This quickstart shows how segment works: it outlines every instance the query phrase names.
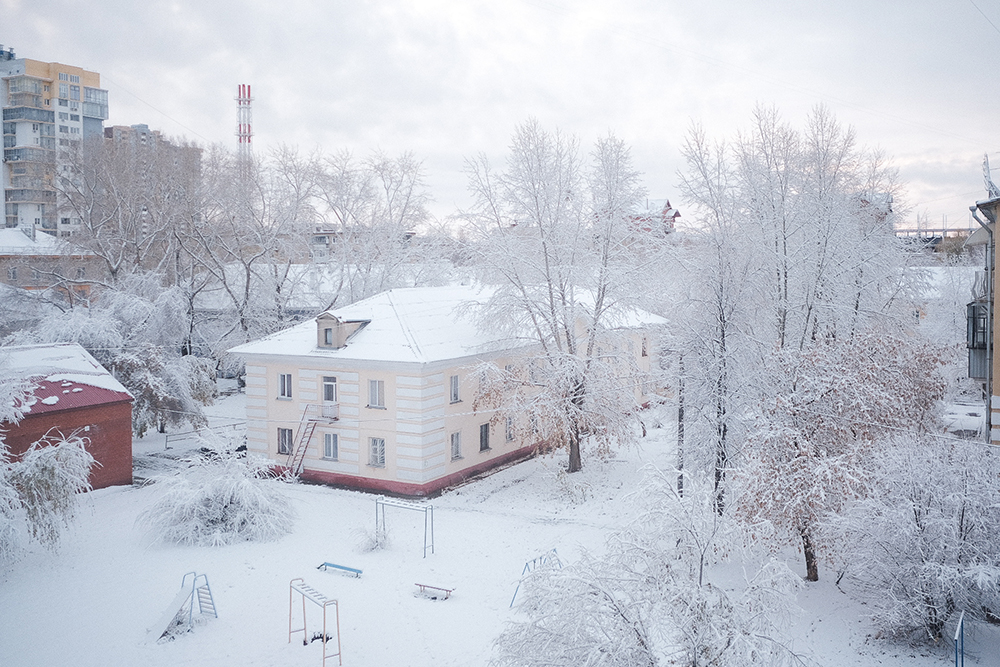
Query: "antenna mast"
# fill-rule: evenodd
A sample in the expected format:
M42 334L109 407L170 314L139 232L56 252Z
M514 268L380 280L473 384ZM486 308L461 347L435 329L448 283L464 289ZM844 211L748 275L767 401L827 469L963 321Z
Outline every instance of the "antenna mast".
M251 161L252 153L252 100L250 84L239 84L237 97L238 123L236 134L238 138L238 154L241 170L245 170Z

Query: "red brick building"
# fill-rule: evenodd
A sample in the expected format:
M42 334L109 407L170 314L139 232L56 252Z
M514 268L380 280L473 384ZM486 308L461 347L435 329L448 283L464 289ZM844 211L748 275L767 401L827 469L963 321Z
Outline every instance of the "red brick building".
M131 396L125 388L85 350L77 344L52 344L47 345L16 346L0 348L0 368L9 369L19 376L31 379L35 386L23 419L17 424L5 423L1 425L10 455L18 458L35 442L48 434L77 434L87 439L87 448L97 463L91 470L90 481L94 489L132 483L132 461Z

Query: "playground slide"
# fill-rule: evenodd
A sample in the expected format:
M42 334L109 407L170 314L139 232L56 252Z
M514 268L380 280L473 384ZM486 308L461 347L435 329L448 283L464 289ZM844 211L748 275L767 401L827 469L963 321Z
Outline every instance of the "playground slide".
M146 639L147 643L156 643L169 629L171 625L184 606L188 603L192 594L192 589L188 587L184 587L179 591L169 607L164 613L158 621L149 631Z

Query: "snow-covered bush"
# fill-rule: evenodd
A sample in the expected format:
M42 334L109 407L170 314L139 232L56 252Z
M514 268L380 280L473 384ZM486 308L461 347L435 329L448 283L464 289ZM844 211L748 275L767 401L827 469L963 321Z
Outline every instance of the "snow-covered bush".
M872 607L874 621L886 635L941 640L948 620L965 610L967 617L996 622L1000 616L1000 475L1000 453L982 443L926 437L900 436L885 442L872 457L868 466L872 483L867 497L856 502L844 516L832 520L825 528L827 542L843 546L837 554L847 569L848 581L857 585L848 589L859 595Z
M578 562L560 569L540 568L524 582L521 609L529 619L511 624L498 639L495 663L507 667L600 665L619 666L672 664L730 666L759 664L782 665L797 660L780 637L779 626L792 607L798 580L782 562L743 554L748 577L732 587L719 581L714 566L732 551L741 550L744 540L727 519L716 514L711 483L697 475L687 477L684 498L675 491L676 473L650 472L645 490L635 499L647 510L626 529L611 536L605 557L586 555Z
M285 495L280 491L278 482L270 478L269 469L265 460L252 457L239 457L233 453L213 453L196 461L190 468L157 482L163 489L160 496L139 518L139 523L149 528L157 540L172 543L205 546L219 546L245 541L272 541L289 532L296 515Z
M0 564L16 559L26 535L37 540L47 547L55 548L62 528L73 519L78 492L89 489L89 472L94 460L85 448L85 440L74 433L68 436L52 433L34 443L20 459L11 461L4 437L4 431L0 428ZM33 386L29 380L0 372L0 423L18 423L33 399L31 393ZM0 349L0 363L4 360Z
M11 466L8 480L18 499L21 507L26 514L28 531L32 538L51 548L58 543L62 527L68 525L74 517L77 494L90 489L89 472L95 461L85 447L87 440L75 434L67 436L60 433L48 435L33 444L17 462Z

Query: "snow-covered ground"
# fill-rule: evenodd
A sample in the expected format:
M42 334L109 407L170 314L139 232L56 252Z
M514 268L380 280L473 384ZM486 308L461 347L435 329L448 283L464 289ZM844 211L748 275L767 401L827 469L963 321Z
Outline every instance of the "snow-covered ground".
M558 474L562 459L538 457L434 498L435 553L422 558L423 514L388 507L389 548L374 552L364 551L365 534L374 533L375 495L299 484L284 487L299 515L291 533L278 541L216 548L153 545L135 521L156 495L155 485L106 489L87 494L78 518L55 555L37 548L0 576L0 662L1 666L216 665L262 666L320 665L321 643L289 642L289 580L300 577L326 596L339 600L344 666L485 665L490 659L492 641L518 611L509 606L525 562L555 547L563 561L573 562L583 550L602 552L605 536L635 515L628 496L641 479L641 466L672 464L672 433L652 428L639 447L612 460L586 459L584 471L570 477ZM951 662L950 646L910 648L873 639L864 609L827 580L806 586L798 597L804 612L792 622L796 650L821 665L941 666ZM188 571L207 574L219 613L169 642L147 643L147 630L163 615ZM967 640L969 664L1000 664L1000 637L983 632ZM163 437L154 435L136 445L138 463L162 457ZM416 583L455 589L452 599L434 601L417 595ZM212 420L237 417L242 395L221 401ZM364 570L359 579L316 569L324 560ZM319 607L307 608L310 634L320 631Z

